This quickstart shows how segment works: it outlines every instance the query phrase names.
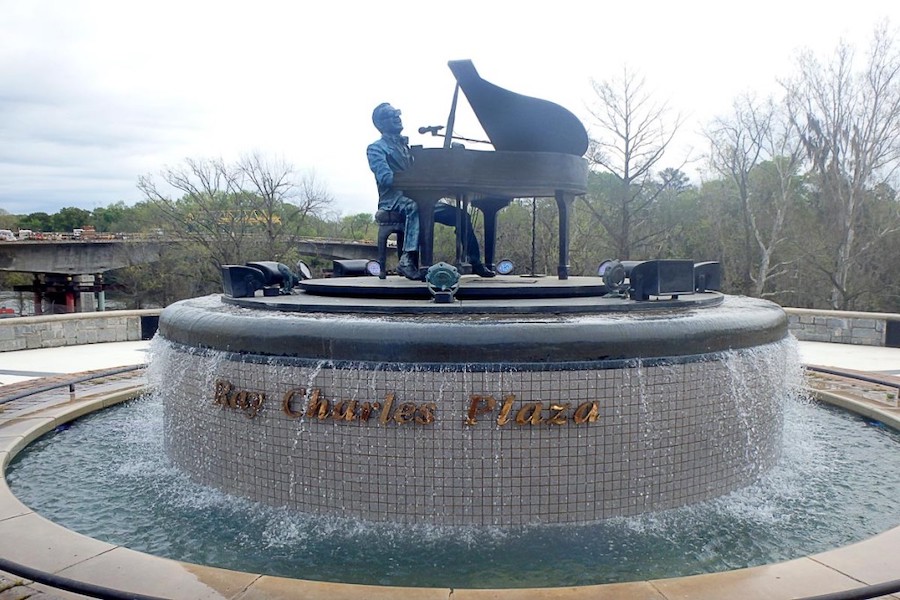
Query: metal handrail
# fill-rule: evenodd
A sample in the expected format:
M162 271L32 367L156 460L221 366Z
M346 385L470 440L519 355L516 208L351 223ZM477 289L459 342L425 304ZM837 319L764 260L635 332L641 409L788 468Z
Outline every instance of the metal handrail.
M812 365L805 365L804 367L806 370L828 374L845 378L858 380L866 382L896 389L900 395L900 383L882 378L858 372Z
M95 371L85 375L59 382L46 384L28 388L21 392L0 398L0 405L17 400L63 387L69 387L70 392L74 392L74 385L80 383L119 374L143 369L147 367L146 363L123 367L113 368L101 371Z

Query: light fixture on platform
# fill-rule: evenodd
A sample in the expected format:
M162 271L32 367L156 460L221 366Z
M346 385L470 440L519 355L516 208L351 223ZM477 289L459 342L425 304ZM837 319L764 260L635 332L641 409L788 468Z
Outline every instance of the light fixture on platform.
M264 296L290 295L300 278L282 263L275 261L256 261L249 262L244 265L222 265L221 270L224 291L226 295L237 298L254 296L257 290L262 290Z
M312 273L310 267L302 260L298 260L296 264L296 273L301 280L306 280L312 278Z
M502 259L496 264L495 269L496 273L503 275L509 275L514 271L515 267L514 263L508 259Z
M368 260L364 259L344 259L340 260L333 260L332 278L343 277L355 277L368 275L367 266Z
M370 260L365 264L365 269L368 274L376 277L380 277L382 271L380 262L376 260Z
M597 272L598 276L602 278L604 284L610 293L617 293L622 291L628 286L625 286L626 273L625 268L618 260L607 259L600 263Z
M719 262L715 261L707 261L703 262L695 263L694 270L695 291L700 293L708 291L717 291L721 290L721 266Z
M679 295L695 293L694 263L692 260L672 259L658 259L645 261L623 261L623 265L629 281L629 295L632 300L646 301L652 296L669 296L673 299L677 299Z

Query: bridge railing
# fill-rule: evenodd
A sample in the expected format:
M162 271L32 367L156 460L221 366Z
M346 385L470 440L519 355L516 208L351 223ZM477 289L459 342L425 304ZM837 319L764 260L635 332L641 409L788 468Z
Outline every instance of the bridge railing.
M119 240L126 241L155 241L173 239L162 232L96 232L77 234L70 232L36 232L30 237L23 239L0 241L4 244L28 244L35 243L69 241L78 242L111 241Z

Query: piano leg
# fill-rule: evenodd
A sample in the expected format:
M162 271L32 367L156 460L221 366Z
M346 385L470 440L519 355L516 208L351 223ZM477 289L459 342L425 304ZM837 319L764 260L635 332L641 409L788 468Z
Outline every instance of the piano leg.
M509 198L481 198L472 202L472 205L480 210L484 216L484 263L488 269L494 270L495 264L496 236L497 214L501 209L509 205L512 200Z
M457 210L455 215L456 219L455 229L456 245L456 267L464 274L470 273L469 257L467 251L469 241L468 237L469 229L464 221L468 218L467 210L468 206L468 199L466 195L462 194L457 194L456 199L456 206Z
M569 235L570 215L571 209L575 196L561 191L557 191L555 197L558 208L559 218L559 255L558 278L565 281L569 276Z

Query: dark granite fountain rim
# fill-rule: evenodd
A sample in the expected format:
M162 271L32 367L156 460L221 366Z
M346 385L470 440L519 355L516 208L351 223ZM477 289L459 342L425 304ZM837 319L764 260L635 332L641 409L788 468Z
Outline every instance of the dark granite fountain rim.
M326 360L287 356L276 356L225 351L207 348L189 346L179 343L172 343L173 350L195 356L207 356L217 352L223 360L248 364L271 365L282 367L303 368L315 370L324 369L397 372L436 372L499 373L558 371L595 371L682 365L723 360L726 351L714 352L705 354L639 358L615 358L587 361L511 363L435 363L419 362L415 363L349 360ZM739 352L746 349L734 349Z
M587 363L601 361L696 356L763 345L783 339L787 334L787 317L781 307L764 300L716 295L714 305L664 306L660 304L639 310L605 311L597 309L589 313L510 312L462 314L455 312L408 314L332 314L258 310L231 306L215 296L178 302L166 308L160 316L160 335L169 341L187 346L243 354L343 362L466 364L500 364L505 365Z

